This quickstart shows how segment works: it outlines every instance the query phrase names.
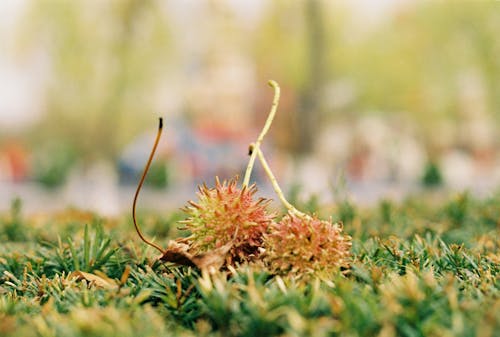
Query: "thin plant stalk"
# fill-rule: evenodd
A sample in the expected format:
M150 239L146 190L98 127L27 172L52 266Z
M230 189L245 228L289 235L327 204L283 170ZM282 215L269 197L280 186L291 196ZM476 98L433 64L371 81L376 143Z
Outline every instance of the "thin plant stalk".
M254 151L251 152L249 161L246 170L243 182L241 187L247 187L249 183L251 174L255 161L258 151L259 153L260 145L264 137L268 131L272 123L278 107L280 96L280 88L277 82L269 79L268 83L274 90L274 96L271 108L265 124L254 145Z
M141 239L143 241L147 244L157 249L163 254L164 250L161 247L145 238L145 237L140 230L137 223L136 218L136 205L139 193L143 184L152 161L156 150L160 140L163 127L163 120L160 116L159 123L158 132L151 152L136 190L133 202L132 211L132 215L135 228L137 233Z
M282 203L288 210L289 212L294 214L300 217L305 218L309 217L308 215L298 210L290 203L286 199L274 175L267 162L261 149L257 149L251 144L250 149L253 153L257 153L257 155L265 172L269 179L275 192Z

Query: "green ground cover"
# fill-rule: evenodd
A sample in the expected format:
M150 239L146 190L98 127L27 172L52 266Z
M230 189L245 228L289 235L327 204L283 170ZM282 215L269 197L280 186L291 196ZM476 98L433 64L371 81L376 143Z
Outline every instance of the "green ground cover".
M318 208L316 203L303 203L300 208L318 212L324 218L343 221L345 232L353 237L351 266L325 280L312 280L306 284L284 277L276 277L257 267L242 266L208 275L191 268L157 262L158 252L142 243L137 237L128 213L119 219L104 219L95 214L72 210L56 214L25 217L19 201L13 202L11 212L0 216L0 336L338 336L500 336L500 194L480 200L463 193L438 202L430 196L411 197L399 205L385 200L375 207L362 209L347 201L331 207ZM139 212L144 232L155 235L155 241L164 248L169 240L187 234L177 229L177 220L183 219L182 213L158 214Z

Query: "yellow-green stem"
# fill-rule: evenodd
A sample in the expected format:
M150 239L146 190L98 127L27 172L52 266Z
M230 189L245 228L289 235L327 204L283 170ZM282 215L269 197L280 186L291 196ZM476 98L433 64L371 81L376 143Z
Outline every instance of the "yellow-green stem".
M308 215L298 210L291 204L287 201L276 179L265 158L262 151L259 149L253 148L253 153L257 153L257 157L258 156L263 168L271 183L275 192L282 203L288 210L291 213L300 217L305 218L309 217ZM252 150L252 145L251 148Z
M244 178L242 185L244 187L248 186L255 161L258 151L259 153L260 145L264 137L268 131L271 125L273 120L279 103L280 93L280 88L277 82L269 79L268 83L274 90L274 96L270 112L268 116L265 124L254 145L254 151L252 151L246 170Z

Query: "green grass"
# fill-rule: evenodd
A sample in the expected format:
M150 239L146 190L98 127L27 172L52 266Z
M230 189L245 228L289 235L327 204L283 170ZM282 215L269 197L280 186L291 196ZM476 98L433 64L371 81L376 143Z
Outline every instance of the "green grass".
M307 207L326 217L344 221L344 230L353 237L353 257L351 268L324 281L314 280L305 285L286 278L275 277L262 270L245 266L208 276L193 269L158 263L157 253L137 240L129 216L113 220L102 219L97 215L74 210L42 217L24 217L19 201L14 201L11 212L0 217L0 336L451 336L500 336L500 195L480 201L465 193L437 203L432 196L409 198L400 205L385 200L376 207L363 210L346 200L333 208L317 209L317 203L308 202ZM165 247L169 239L184 234L177 231L175 222L181 215L173 213L160 215L144 215L140 220L146 232L156 235L156 241Z

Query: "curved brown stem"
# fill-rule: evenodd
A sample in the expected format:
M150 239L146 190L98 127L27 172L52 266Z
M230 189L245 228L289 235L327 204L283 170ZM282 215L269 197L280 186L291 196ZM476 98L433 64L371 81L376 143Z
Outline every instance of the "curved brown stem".
M139 193L143 184L148 171L154 156L155 152L160 140L163 127L163 120L160 116L159 121L159 126L157 135L151 152L138 185L135 194L133 202L132 211L132 215L135 228L137 233L142 240L147 244L157 249L162 253L164 253L164 251L161 247L150 241L146 239L140 230L137 223L136 218L136 205Z

